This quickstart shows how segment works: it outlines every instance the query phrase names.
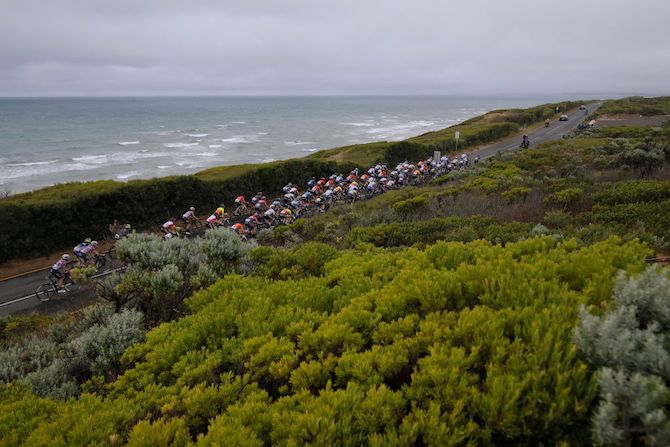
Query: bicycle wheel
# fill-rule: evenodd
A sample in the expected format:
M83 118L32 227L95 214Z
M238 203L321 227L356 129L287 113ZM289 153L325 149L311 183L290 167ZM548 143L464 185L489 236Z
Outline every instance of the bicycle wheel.
M105 266L107 262L107 256L103 254L104 255L97 256L95 260L95 266L97 271L98 271L102 270Z
M56 286L50 283L45 283L38 287L36 293L36 297L41 301L45 302L50 300L50 298L56 294L57 290Z

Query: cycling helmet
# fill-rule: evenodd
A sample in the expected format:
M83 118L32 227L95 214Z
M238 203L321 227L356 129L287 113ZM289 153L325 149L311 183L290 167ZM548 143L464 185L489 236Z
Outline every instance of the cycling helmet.
M195 207L191 206L193 207L190 207L190 211L195 211Z
M68 260L70 259L70 255L68 254L63 254L62 257L62 259L67 261Z
M131 225L127 223L124 225L125 230L126 229L130 229L131 227Z
M97 241L93 241L92 240L91 245L96 246L98 245L98 242Z
M92 238L87 238L83 241L85 242L83 243L90 244L92 240L90 239Z

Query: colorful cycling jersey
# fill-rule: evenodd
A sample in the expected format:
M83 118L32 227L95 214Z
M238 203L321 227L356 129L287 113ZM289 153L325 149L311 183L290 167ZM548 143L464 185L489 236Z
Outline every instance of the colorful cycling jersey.
M264 216L269 217L274 216L275 214L275 210L272 208L271 208L264 212Z
M93 245L87 245L87 246L81 249L80 252L80 253L85 254L89 254L94 252L95 250L95 246Z
M162 227L165 229L168 229L175 226L174 222L170 220L165 223L164 223Z
M245 202L245 200L244 196L239 196L235 199L235 203L240 204Z
M206 221L211 224L214 224L220 218L215 214L213 214L209 216Z
M81 252L81 250L89 245L83 242L74 247L73 252L76 254L80 252Z
M52 266L52 270L54 270L58 271L62 270L66 267L67 263L67 261L66 260L61 258Z
M192 210L188 210L187 212L183 214L182 218L185 220L194 219L195 217L195 215L193 211Z

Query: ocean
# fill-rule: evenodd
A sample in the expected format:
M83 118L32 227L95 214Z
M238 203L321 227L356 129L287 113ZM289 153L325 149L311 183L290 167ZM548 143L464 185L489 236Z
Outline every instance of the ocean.
M164 97L156 98L141 97L137 98L106 98L0 99L0 190L18 193L59 183L103 179L122 181L196 172L212 166L263 162L304 156L319 149L375 141L394 141L449 126L496 108L521 107L540 104L557 98L498 98L400 97Z

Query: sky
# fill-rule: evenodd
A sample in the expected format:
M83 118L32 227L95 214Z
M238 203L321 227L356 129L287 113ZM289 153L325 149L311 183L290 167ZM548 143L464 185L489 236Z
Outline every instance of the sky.
M450 0L238 0L2 0L0 15L0 96L260 95L384 95L393 94L506 96L511 95L589 93L626 94L670 94L670 1L666 0Z

